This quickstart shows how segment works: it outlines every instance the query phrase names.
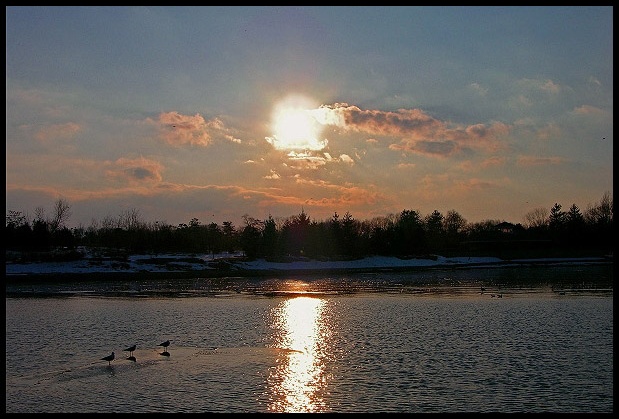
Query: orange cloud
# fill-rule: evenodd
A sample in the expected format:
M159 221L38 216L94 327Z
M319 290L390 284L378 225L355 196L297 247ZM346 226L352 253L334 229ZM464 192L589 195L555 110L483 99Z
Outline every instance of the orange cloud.
M432 117L419 109L400 109L396 111L363 110L356 106L352 106L345 103L337 103L331 106L324 105L320 108L338 116L324 119L337 121L338 126L351 130L367 133L371 135L379 135L400 138L400 143L390 145L389 148L393 150L436 156L449 156L471 148L483 149L489 151L495 151L503 146L498 140L509 133L509 126L502 123L495 123L491 125L478 124L467 126L452 125Z
M320 167L325 165L328 157L319 156L314 154L310 152L299 152L291 151L286 155L290 160L289 166L296 169L317 169Z
M313 198L309 199L298 196L272 196L274 202L287 204L289 205L328 208L334 208L338 211L349 210L357 206L370 205L374 205L378 202L384 203L387 199L383 195L376 192L370 191L357 187L346 188L342 186L339 191L339 195L331 196L324 196L315 199Z
M501 166L505 164L506 158L497 156L493 156L479 162L474 162L470 160L465 161L458 165L459 168L465 171L476 171L487 168L492 167Z
M224 130L224 124L218 117L207 122L199 113L193 116L183 115L175 111L160 114L156 122L160 128L162 137L169 145L194 145L207 146L211 143L212 139L211 131L219 131ZM228 135L229 140L236 142L240 141Z
M556 123L551 123L546 126L541 128L537 132L537 137L541 140L549 140L555 138L560 138L562 133L561 129Z
M396 112L388 112L377 110L363 110L356 106L352 106L345 103L337 103L332 106L324 105L322 109L329 110L339 117L329 119L337 121L337 125L346 128L378 135L400 136L426 132L439 128L440 122L434 119L418 109L401 109Z
M81 128L78 124L71 122L63 124L56 124L44 127L35 133L35 138L40 141L46 141L54 139L66 139L74 137L80 130L81 132Z
M596 107L589 105L583 105L579 107L578 107L573 110L573 113L583 115L604 115L605 111L597 107Z
M493 189L497 188L502 187L509 183L509 179L502 179L488 180L476 178L467 179L455 182L452 189L452 193L459 193L468 192L472 190L478 190Z
M384 203L389 199L380 192L375 191L372 185L362 187L350 184L336 184L323 180L317 180L305 179L297 177L296 182L300 187L309 188L307 194L312 194L315 196L320 196L320 198L311 198L310 203L315 206L342 208L351 208L358 205L373 205L379 202Z
M393 144L389 146L390 149L412 153L445 157L460 151L460 147L453 141L419 141L413 142L409 141L402 144Z
M345 154L341 154L339 158L340 161L344 163L346 163L352 165L354 164L354 161L349 155Z
M270 174L266 176L263 177L266 179L278 180L282 178L281 177L278 173L273 170L270 170Z

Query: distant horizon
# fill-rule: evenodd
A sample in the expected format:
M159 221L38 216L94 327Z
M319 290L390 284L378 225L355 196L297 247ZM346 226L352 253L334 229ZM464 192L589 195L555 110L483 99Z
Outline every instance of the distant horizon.
M523 215L519 221L515 221L500 217L488 218L480 220L470 220L455 208L445 211L441 211L436 209L426 213L421 212L412 208L406 208L396 213L386 214L381 217L399 216L404 211L409 210L418 211L423 219L434 211L438 211L444 216L450 211L455 211L464 218L467 224L473 224L488 221L508 222L515 225L526 225L526 215L535 211L541 209L550 213L551 208L556 204L560 204L562 212L568 212L572 204L576 204L583 216L589 208L598 206L607 196L613 202L613 194L607 190L597 201L588 203L584 206L573 203L566 205L559 203L554 203L547 207L537 207L528 213ZM255 217L250 214L245 214L250 218L260 221L266 221L270 216L276 221L285 220L303 213L309 217L311 221L315 221L319 222L331 220L335 214L325 218L315 218L303 208L296 213L277 217L272 215L268 215L263 218ZM134 209L138 212L133 214L141 217L138 221L146 223L164 223L176 227L182 224L188 225L193 219L177 222L179 223L171 223L161 219L148 220L143 218L141 212L136 207L125 211L131 213ZM235 228L243 227L244 223L242 215L238 224L231 220L225 220L218 222L211 220L202 220L196 217L200 225L207 225L213 222L220 226L225 222L231 222ZM81 227L87 228L92 224L92 220L87 224L74 223L70 218L65 226L70 229ZM30 215L26 212L13 209L7 209L7 211L20 211L26 218L29 223L37 216ZM47 217L53 213L53 204L47 208L41 208ZM370 221L379 215L366 219L355 217L353 213L349 214L357 221ZM117 220L125 213L123 212L114 215L110 214L111 219ZM347 212L342 212L336 211L339 218L341 219ZM62 201L70 205L69 212L74 210L68 201ZM101 223L104 219L96 219L97 223ZM36 209L31 212L34 214Z

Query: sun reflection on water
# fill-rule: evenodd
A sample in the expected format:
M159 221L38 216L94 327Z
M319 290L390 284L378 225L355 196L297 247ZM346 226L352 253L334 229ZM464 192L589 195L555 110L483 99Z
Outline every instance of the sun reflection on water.
M271 393L270 411L277 412L318 412L325 411L325 407L322 392L325 387L325 366L324 351L327 344L329 333L325 312L327 307L324 299L303 296L285 300L272 310L272 324L276 346L282 350L276 365L269 374L268 383Z

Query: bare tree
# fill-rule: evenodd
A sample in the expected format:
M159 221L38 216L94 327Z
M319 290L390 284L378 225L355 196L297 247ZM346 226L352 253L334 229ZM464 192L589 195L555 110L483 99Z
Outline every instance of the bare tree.
M594 225L609 225L613 220L613 200L609 192L605 192L602 197L599 203L595 205L589 205L585 212L584 217L589 224Z
M65 224L69 219L72 214L70 210L71 206L65 199L60 198L55 202L51 219L49 221L50 228L52 232L54 232L65 227Z
M141 219L141 215L139 210L135 208L132 208L125 211L119 215L118 222L118 227L119 227L128 231L137 230L142 227L144 223L143 223Z
M542 207L538 207L529 212L525 214L524 219L525 226L528 228L539 228L547 226L548 222L549 214L549 209Z
M458 212L454 210L449 210L447 214L443 220L443 223L445 231L450 234L459 233L465 229L467 222Z
M40 207L36 207L34 211L35 215L35 219L33 220L34 222L45 223L46 221L45 209L43 207L39 206Z
M116 221L111 215L107 215L101 220L100 227L103 230L112 230L117 227L116 226Z
M387 216L377 216L372 218L369 222L372 230L380 229L384 230L388 229L397 223L398 215L394 214L390 214Z
M16 228L21 226L27 224L27 220L25 215L20 211L18 211L10 210L7 215L6 218L6 226L9 227Z
M261 220L259 220L248 215L249 214L244 214L242 217L244 221L245 225L245 227L251 227L258 228L262 224Z

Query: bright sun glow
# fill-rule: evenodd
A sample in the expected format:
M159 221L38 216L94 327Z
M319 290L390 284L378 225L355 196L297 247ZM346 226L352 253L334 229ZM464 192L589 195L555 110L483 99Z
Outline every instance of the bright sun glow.
M318 122L314 116L317 106L311 99L299 95L287 97L275 106L272 117L272 123L271 127L274 133L272 137L267 137L267 140L276 148L282 150L320 150L326 147L328 141L319 139L324 125Z

